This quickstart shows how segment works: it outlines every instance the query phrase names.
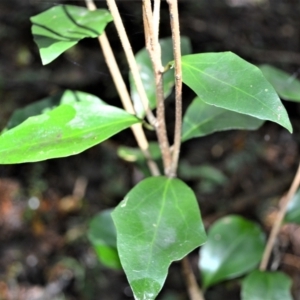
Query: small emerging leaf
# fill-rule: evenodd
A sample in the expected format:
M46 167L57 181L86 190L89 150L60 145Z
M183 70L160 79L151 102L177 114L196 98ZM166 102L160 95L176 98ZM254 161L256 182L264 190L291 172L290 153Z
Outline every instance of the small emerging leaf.
M182 142L192 138L204 136L212 133L217 131L221 131L235 129L241 129L254 130L260 127L264 122L264 121L250 116L207 104L198 97L193 100L193 101L187 110L185 114L183 119L182 136Z
M141 300L145 299L150 300L155 299L164 284L171 262L181 259L191 251L205 242L206 237L196 198L193 192L185 183L178 179L173 179L160 176L147 178L136 185L125 197L112 214L113 220L116 226L117 232L117 243L120 260L128 279L136 299Z
M182 56L182 70L183 82L191 88L205 103L239 113L248 115L263 120L269 120L281 125L292 133L292 127L286 111L274 89L270 83L265 78L259 68L247 62L231 52L224 52L222 53L207 53Z
M100 36L109 22L112 21L112 15L106 10L100 10L90 11L83 7L68 5L57 5L44 12L30 18L32 25L32 33L35 41L39 49L43 65L50 63L52 61L65 51L78 43L79 40L88 37L94 38Z
M80 92L76 92L66 91L63 97L66 97L65 102L57 107L40 115L28 118L27 120L12 129L5 131L0 137L0 164L8 164L41 161L52 158L63 157L77 154L107 139L113 135L141 121L123 110L109 105L92 95Z
M153 109L156 107L156 96L155 79L151 61L147 50L144 48L135 55L139 67L141 78L145 88L145 90L149 100L150 108ZM162 58L162 64L165 65L170 61L174 59L173 54L172 38L165 38L158 41L160 42ZM134 82L131 73L129 77L130 82L131 96L134 103L134 106L138 117L143 117L145 114L143 106L140 99ZM164 87L164 97L166 98L171 92L175 82L174 79L174 72L169 71L164 74L163 89ZM183 55L191 53L191 46L190 41L187 37L181 36L181 50Z
M281 272L263 272L255 270L244 279L242 285L242 293L241 291L242 300L293 300L290 290L291 290L292 281L288 276Z
M91 220L88 233L88 237L96 252L99 260L105 265L112 268L120 269L122 268L120 262L118 255L116 241L116 231L111 215L112 210L108 209L108 210L103 211L98 214Z
M202 275L204 288L211 286L223 280L237 277L253 269L260 261L263 253L265 242L265 237L263 232L258 225L241 217L233 215L221 218L209 228L207 243L200 249L200 258L199 265Z
M272 66L268 65L262 65L258 67L261 69L261 70L263 74L273 86L276 91L282 99L298 102L300 102L300 82L295 75L292 75L285 72Z

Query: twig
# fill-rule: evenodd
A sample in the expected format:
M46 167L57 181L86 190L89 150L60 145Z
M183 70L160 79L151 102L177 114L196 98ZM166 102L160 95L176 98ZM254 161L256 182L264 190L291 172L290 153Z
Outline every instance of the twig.
M265 271L275 242L277 236L279 231L286 212L289 202L292 198L296 192L300 184L300 165L299 163L298 169L291 186L287 194L283 196L281 200L280 199L281 206L276 219L274 223L267 243L263 256L260 266L260 271Z
M161 0L154 0L153 18L153 24L154 36L157 41L158 41L159 36L159 32L160 16L160 10Z
M184 257L181 262L182 262L182 268L185 280L188 287L188 291L190 299L195 300L205 300L201 290L200 289L196 281L195 276L189 262L187 257Z
M175 177L177 172L178 163L180 151L181 141L182 113L182 81L181 58L180 31L178 9L178 5L177 0L167 0L169 7L170 17L172 36L173 45L173 49L175 64L175 127L174 140L172 160L170 174L171 177ZM187 286L190 298L190 299L195 300L204 300L204 297L198 285L194 274L191 268L187 256L182 261L184 276Z
M112 76L115 85L118 92L119 96L126 111L132 114L136 114L127 88L120 71L114 55L109 42L104 31L98 38L100 44L108 67ZM155 176L161 175L158 167L154 160L153 160L149 151L149 144L145 135L143 128L141 124L134 124L131 128L139 147L143 153L147 161L148 166L152 175ZM94 10L97 9L95 4L94 4L93 0L85 0L87 8L90 10Z
M175 178L177 171L178 163L180 151L181 141L182 114L182 82L181 59L180 31L178 11L178 5L177 0L167 0L169 7L171 25L173 45L173 50L175 62L175 110L175 127L174 140L172 162L170 175Z
M127 59L133 78L135 84L142 103L148 119L149 123L155 127L156 125L156 120L149 107L149 103L148 98L145 91L140 75L136 61L127 35L117 6L114 0L107 0L107 4L112 15L118 34Z
M163 79L163 75L164 69L161 62L161 52L160 45L158 39L157 32L155 32L154 24L153 15L151 8L151 0L143 0L143 18L145 34L146 47L149 53L150 59L151 59L154 72L155 80L156 91L157 113L157 117L156 132L159 144L161 150L164 167L164 172L166 176L170 174L172 158L168 139L167 134L165 118L165 106L164 102Z

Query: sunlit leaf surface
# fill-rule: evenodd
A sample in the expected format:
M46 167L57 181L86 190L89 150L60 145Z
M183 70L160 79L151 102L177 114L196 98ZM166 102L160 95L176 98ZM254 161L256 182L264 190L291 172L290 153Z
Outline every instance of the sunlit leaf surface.
M63 157L77 154L105 140L124 129L141 121L123 110L109 105L92 95L80 92L66 91L62 97L61 104L55 108L42 114L28 118L27 120L12 129L5 131L0 137L0 164L8 164L39 161L59 157Z

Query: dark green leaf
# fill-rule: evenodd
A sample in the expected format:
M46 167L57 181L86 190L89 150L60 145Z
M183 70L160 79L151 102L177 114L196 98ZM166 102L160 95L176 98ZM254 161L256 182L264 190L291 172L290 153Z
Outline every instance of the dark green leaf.
M151 61L147 50L144 48L136 54L136 59L139 67L141 78L143 82L149 101L151 110L156 107L156 96L155 81L154 74ZM170 61L173 60L173 52L172 39L170 38L160 39L161 50L162 56L162 64L165 65ZM135 86L131 73L130 74L130 84L131 94L134 104L135 109L137 113L137 116L142 117L144 116L144 109ZM164 94L165 98L170 94L174 85L174 72L169 71L164 74ZM189 39L186 37L181 37L181 50L183 55L191 53L191 45Z
M29 118L18 126L3 133L0 137L0 164L8 164L39 161L59 157L63 157L77 154L107 139L113 135L134 124L140 122L135 116L129 114L121 109L108 105L96 97L87 93L66 91L61 102L62 104L55 108L40 115Z
M116 231L111 215L112 210L108 209L108 210L103 211L96 215L92 220L89 227L88 233L88 237L96 252L99 260L105 265L112 268L122 269L120 262L117 250L116 239Z
M241 275L253 269L260 261L263 253L265 242L264 234L258 225L243 218L238 216L228 216L218 220L218 221L212 225L208 233L208 239L206 244L201 248L199 265L203 280L203 286L206 288L215 284L223 280L233 278Z
M186 180L198 179L203 178L201 179L206 179L215 183L219 185L224 185L228 180L228 178L218 169L212 166L208 165L199 165L201 166L190 165L188 162L182 161L179 164L179 169L178 171L180 175L180 177Z
M263 120L269 120L278 123L287 129L292 133L292 127L285 109L271 84L266 80L260 70L256 67L230 52L225 52L221 53L208 53L182 56L182 70L183 82L191 88L205 103L239 113L248 115Z
M32 25L32 33L35 41L39 49L43 65L50 63L52 61L65 51L75 45L80 40L87 37L95 38L102 34L103 31L106 26L112 19L111 14L106 10L100 10L90 11L83 7L68 5L57 5L40 14L30 18Z
M260 68L263 74L273 86L276 91L279 95L281 97L286 100L294 101L299 102L300 100L300 81L298 80L297 80L296 76L289 74L281 70L269 65L261 65Z
M247 115L238 113L225 109L211 105L207 104L198 97L193 100L193 101L187 110L185 114L183 119L182 136L182 140L185 141L192 138L204 136L212 133L217 131L221 131L235 129L242 129L253 130L258 128L262 125L264 121Z
M290 291L292 283L290 278L281 272L263 272L255 270L244 279L242 285L242 293L241 291L242 300L293 300L292 296Z
M300 190L299 188L297 192L293 197L288 205L288 206L284 221L288 223L293 223L300 224Z
M185 183L178 179L172 179L160 176L161 177L151 177L142 181L131 190L117 207L112 215L117 231L117 242L118 250L121 262L134 293L136 299L140 300L145 299L149 300L155 299L164 284L171 262L181 259L194 249L205 242L206 237L197 201L193 192Z

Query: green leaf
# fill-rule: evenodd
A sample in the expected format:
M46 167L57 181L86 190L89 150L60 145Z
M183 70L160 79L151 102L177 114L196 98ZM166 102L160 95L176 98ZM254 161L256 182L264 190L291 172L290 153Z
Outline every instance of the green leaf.
M139 170L143 173L145 177L148 177L152 175L150 171L148 166L147 161L143 153L139 148L135 148L124 146L120 146L118 149L118 156L124 160L130 162L135 162L135 166L137 166ZM161 153L159 145L157 142L150 142L149 145L149 149L148 149L152 159L157 163L159 167L162 165L161 157Z
M124 160L126 161L133 162L144 162L146 161L145 157L143 153L139 148L135 148L124 146L120 146L118 149L118 156ZM157 142L150 142L149 145L149 151L151 155L152 159L157 160L161 158L161 153L159 145Z
M117 242L118 250L121 262L133 291L136 299L140 300L145 299L149 300L155 299L164 284L171 262L181 259L194 249L205 242L206 237L196 198L193 192L185 183L178 179L173 179L160 176L147 178L136 185L125 197L112 214L113 220L116 226L117 232Z
M192 138L204 136L212 133L217 131L221 131L235 129L241 129L254 130L260 127L264 122L264 121L247 115L238 113L225 109L211 105L207 104L198 97L193 100L186 112L183 119L182 134L182 142Z
M261 65L259 67L263 74L267 79L273 86L276 91L282 99L298 102L300 102L300 81L293 75L291 75L281 70L269 65Z
M292 127L285 109L271 84L265 79L259 68L247 62L231 52L225 52L221 53L208 53L182 56L182 70L183 82L191 88L205 103L239 113L248 115L263 120L269 120L281 125L292 132Z
M0 164L8 164L41 161L52 158L63 157L77 154L107 139L113 135L134 124L141 121L137 118L121 109L109 105L92 95L80 92L65 91L61 102L64 103L54 109L37 116L31 117L16 127L4 132L0 137Z
M88 237L96 252L99 261L103 263L103 265L107 266L111 268L120 269L122 268L120 262L117 250L116 237L116 231L111 215L112 209L107 209L94 216L90 223L88 233Z
M293 223L300 224L300 189L298 189L298 190L294 196L289 203L287 209L287 211L285 215L284 221L288 223Z
M241 294L242 300L289 300L293 300L292 296L290 291L292 283L290 278L281 272L263 272L255 270L244 279L242 285L242 290Z
M265 237L263 232L258 225L241 217L232 215L220 219L212 225L208 233L208 239L206 244L201 248L199 266L202 274L203 286L206 288L226 279L234 278L243 274L253 269L260 261L263 253L265 242Z
M112 15L106 10L100 10L90 11L83 7L68 5L57 5L44 12L30 18L32 25L32 33L35 41L39 49L43 65L50 63L52 61L65 51L78 43L79 40L89 37L94 38L100 36L109 22L112 21Z
M141 78L145 88L146 93L148 97L151 109L154 109L156 106L156 94L155 81L154 74L151 61L147 50L144 48L136 54L136 60L139 67ZM172 38L165 38L160 40L162 59L162 64L165 65L170 61L174 59L173 54ZM131 96L134 103L134 106L137 113L137 116L142 117L145 115L144 109L140 99L134 82L131 73L130 74L129 78L130 82ZM164 74L164 80L163 84L164 90L164 96L165 98L169 96L175 83L174 78L174 72L169 71ZM181 39L181 50L183 55L191 53L191 46L189 38L182 36Z
M19 109L16 109L13 113L6 126L6 129L10 129L20 124L30 117L33 116L41 114L47 110L50 110L62 103L61 102L62 99L64 99L63 96L64 92L61 92L57 94L46 98L42 100L35 102L24 107Z
M219 185L223 185L227 183L228 182L228 178L218 169L210 165L202 165L198 166L192 165L185 161L181 161L179 164L179 168L178 172L180 175L180 177L186 180L190 180L202 178L202 179L206 179L213 182L214 183Z

